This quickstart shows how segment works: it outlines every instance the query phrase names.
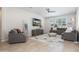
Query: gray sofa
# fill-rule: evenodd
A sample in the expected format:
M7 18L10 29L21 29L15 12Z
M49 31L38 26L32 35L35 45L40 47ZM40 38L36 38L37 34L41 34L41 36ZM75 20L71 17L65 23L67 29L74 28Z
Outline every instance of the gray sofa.
M75 30L73 31L68 33L68 32L63 33L62 35L62 39L72 41L77 41L77 31Z
M8 43L17 43L26 42L26 36L21 32L19 32L15 29L10 31L8 36L9 38Z

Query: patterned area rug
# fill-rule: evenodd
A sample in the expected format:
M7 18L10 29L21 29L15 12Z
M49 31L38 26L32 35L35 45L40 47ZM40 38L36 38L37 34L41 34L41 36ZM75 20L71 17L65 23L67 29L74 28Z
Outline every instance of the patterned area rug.
M65 40L61 39L61 35L57 35L53 37L49 37L49 35L48 34L45 34L37 36L31 38L31 39L40 41L48 44L48 51L53 52L59 52L63 51L64 45L64 41Z

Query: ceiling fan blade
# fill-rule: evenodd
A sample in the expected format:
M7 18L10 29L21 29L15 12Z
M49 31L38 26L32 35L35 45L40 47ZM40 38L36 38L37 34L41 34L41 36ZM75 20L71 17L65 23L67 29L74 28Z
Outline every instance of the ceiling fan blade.
M49 11L51 10L48 8L46 9L48 13L51 13L52 12L52 13L57 11Z
M57 12L55 11L47 11L50 12Z

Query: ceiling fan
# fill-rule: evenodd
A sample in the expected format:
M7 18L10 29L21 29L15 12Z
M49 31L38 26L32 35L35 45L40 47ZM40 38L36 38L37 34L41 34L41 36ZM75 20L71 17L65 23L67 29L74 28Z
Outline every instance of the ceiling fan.
M57 11L52 11L48 8L46 9L48 13L53 13Z

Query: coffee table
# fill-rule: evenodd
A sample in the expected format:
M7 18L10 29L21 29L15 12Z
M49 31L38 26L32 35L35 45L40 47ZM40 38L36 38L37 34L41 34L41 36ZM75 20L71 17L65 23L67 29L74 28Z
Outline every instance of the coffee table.
M51 37L56 37L57 34L55 33L48 33L48 36Z

